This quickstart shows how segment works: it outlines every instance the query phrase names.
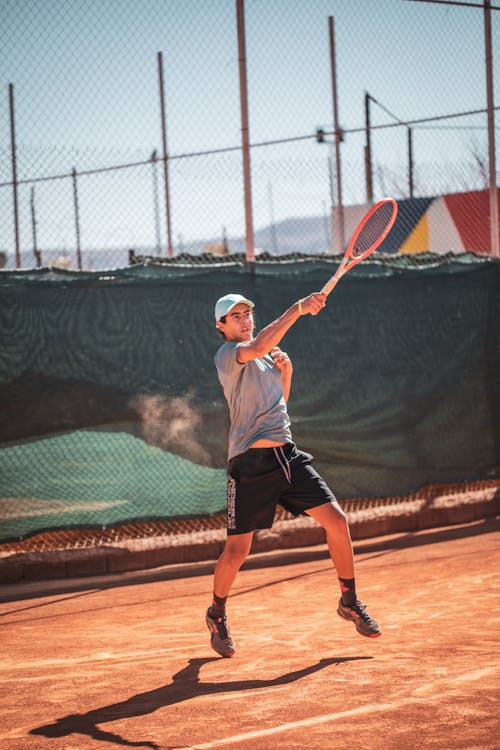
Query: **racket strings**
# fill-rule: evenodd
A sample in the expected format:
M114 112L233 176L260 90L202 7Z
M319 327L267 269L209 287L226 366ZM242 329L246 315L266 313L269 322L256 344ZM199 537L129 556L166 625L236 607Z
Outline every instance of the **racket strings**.
M387 202L380 205L368 218L366 222L362 227L355 242L352 255L355 257L359 257L377 243L391 225L395 210L395 208L392 202Z

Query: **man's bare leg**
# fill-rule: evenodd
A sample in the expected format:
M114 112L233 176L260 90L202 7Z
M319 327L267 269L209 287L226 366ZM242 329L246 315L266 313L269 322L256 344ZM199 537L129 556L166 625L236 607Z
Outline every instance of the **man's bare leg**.
M221 598L227 598L239 570L241 566L246 559L250 551L253 537L253 532L248 533L228 536L225 545L224 550L216 565L214 576L214 591L217 596Z
M341 596L337 610L339 616L354 623L359 633L368 637L377 637L381 635L381 630L379 626L367 612L365 607L357 598L354 570L354 556L347 518L341 507L337 502L323 504L309 510L308 514L325 528L328 546L331 558L336 569L341 591Z
M330 555L336 569L339 578L351 579L354 578L354 557L352 543L349 530L347 518L339 503L326 503L311 509L307 513L325 528Z
M211 634L211 646L216 652L225 657L231 657L235 652L235 646L231 636L227 622L225 611L226 600L239 570L249 554L253 537L253 531L245 534L227 536L224 550L216 565L214 576L214 592L213 601L207 612L206 622Z

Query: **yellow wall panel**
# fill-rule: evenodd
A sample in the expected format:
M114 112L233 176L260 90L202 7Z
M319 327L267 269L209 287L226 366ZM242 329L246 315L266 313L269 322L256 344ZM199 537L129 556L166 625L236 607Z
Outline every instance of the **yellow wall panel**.
M414 254L429 251L429 230L427 213L425 213L408 237L405 243L401 247L399 251L400 254Z

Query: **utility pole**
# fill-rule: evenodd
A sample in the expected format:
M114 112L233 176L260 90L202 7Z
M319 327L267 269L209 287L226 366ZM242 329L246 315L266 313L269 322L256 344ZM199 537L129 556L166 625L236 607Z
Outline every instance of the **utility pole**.
M494 112L493 75L492 52L491 21L491 4L490 0L484 0L484 16L486 77L487 89L488 132L489 154L489 193L490 215L490 232L491 250L492 256L500 258L500 247L498 201L498 193L496 183L495 125Z

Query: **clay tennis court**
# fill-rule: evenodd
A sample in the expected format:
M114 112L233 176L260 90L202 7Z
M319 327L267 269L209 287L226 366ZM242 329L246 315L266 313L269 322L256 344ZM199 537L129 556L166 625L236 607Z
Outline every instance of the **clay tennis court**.
M167 750L175 748L238 748L256 750L271 748L405 749L416 748L480 750L500 748L499 520L491 517L466 524L376 538L355 543L358 581L363 598L384 629L381 639L365 639L336 615L337 584L325 546L255 555L239 575L229 607L230 621L238 652L232 659L220 659L210 648L203 616L211 593L212 562L172 566L115 576L10 585L2 588L1 618L3 703L0 748L10 750L139 747Z

